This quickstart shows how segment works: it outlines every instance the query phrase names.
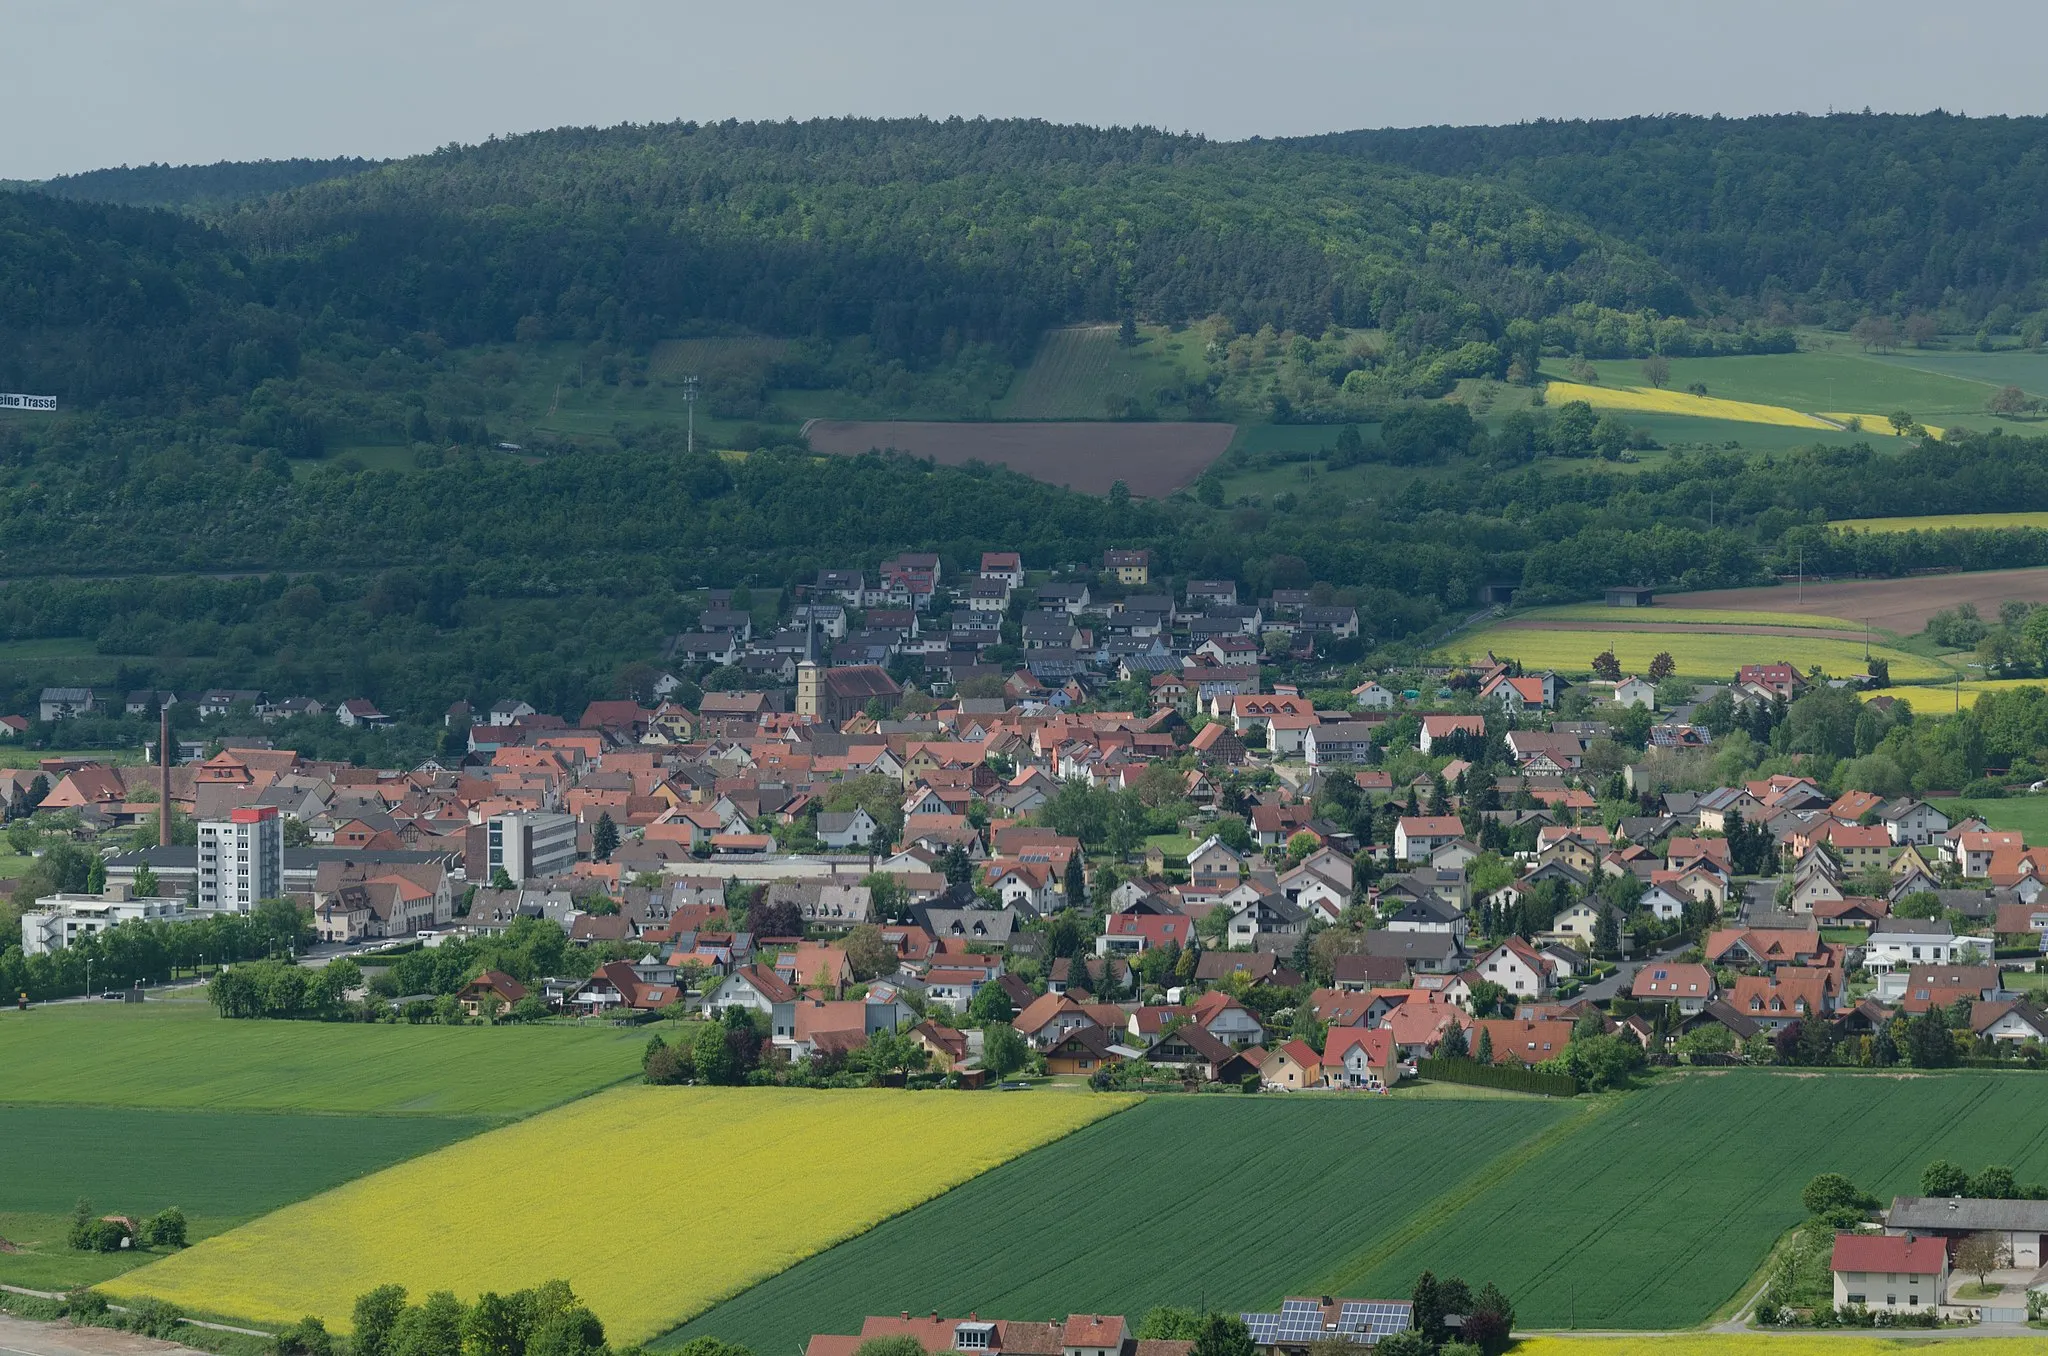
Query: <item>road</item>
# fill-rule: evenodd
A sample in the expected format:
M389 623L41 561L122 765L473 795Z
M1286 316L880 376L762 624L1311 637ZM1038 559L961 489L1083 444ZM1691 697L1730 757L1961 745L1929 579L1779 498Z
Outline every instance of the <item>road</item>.
M1652 952L1642 960L1630 960L1619 963L1614 974L1581 990L1580 997L1595 1001L1603 1001L1628 992L1632 985L1635 974L1646 964L1660 960L1667 960L1681 953L1689 943L1674 943L1659 951Z
M66 1323L35 1322L0 1313L0 1356L204 1356L192 1348L109 1329L89 1327L74 1327Z

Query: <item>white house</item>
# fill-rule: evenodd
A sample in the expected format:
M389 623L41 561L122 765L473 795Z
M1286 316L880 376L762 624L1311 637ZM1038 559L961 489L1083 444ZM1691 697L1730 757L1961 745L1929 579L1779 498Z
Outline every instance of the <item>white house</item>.
M1613 698L1616 706L1637 707L1654 712L1656 708L1656 686L1641 677L1630 676L1615 684Z
M1683 894L1662 883L1651 887L1640 899L1640 906L1650 911L1660 922L1670 922L1682 919L1692 901Z
M1464 824L1455 816L1403 816L1398 820L1395 832L1394 852L1396 860L1413 863L1427 862L1437 849L1464 836Z
M826 848L837 850L867 846L872 842L879 827L863 806L848 812L822 812L817 816L816 835Z
M1887 806L1878 816L1894 845L1925 845L1937 842L1947 833L1951 822L1948 816L1938 809L1921 801L1910 799L1903 799Z
M1374 680L1368 680L1351 690L1353 707L1365 710L1385 711L1393 709L1396 703L1396 694Z
M1519 938L1509 938L1482 955L1471 969L1482 979L1500 986L1510 994L1521 997L1540 998L1548 991L1551 971L1551 966Z
M1864 963L1867 969L1878 973L1925 964L1975 964L1988 962L1993 952L1993 941L1986 937L1955 936L1947 923L1934 920L1888 919L1873 926L1866 946Z
M1831 1261L1836 1307L1858 1307L1885 1314L1939 1309L1949 1273L1947 1246L1942 1237L1906 1234L1837 1233Z

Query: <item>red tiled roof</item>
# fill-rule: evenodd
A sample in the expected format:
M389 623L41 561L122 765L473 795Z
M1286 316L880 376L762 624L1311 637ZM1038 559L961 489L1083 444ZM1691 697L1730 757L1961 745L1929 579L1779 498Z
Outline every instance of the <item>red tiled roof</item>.
M1830 1269L1836 1272L1876 1272L1918 1275L1939 1275L1945 1266L1945 1242L1938 1237L1849 1233L1836 1234Z

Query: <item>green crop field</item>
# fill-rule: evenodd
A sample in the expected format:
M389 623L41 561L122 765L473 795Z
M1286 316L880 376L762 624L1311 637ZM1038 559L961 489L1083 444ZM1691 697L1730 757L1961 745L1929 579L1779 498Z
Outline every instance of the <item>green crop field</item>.
M64 1241L75 1201L89 1199L100 1214L119 1213L141 1218L172 1205L186 1213L194 1242L290 1203L467 1136L493 1123L482 1117L287 1115L121 1108L0 1106L0 1236L22 1251L0 1253L0 1283L46 1289L95 1284L152 1258L146 1253L95 1254L71 1251Z
M1978 380L1891 363L1859 352L1844 338L1841 350L1727 357L1670 359L1669 390L1683 391L1695 382L1704 383L1712 397L1783 406L1806 412L1859 411L1882 416L1902 407L1927 422L1942 424L1941 415L1980 414L1993 388ZM1604 386L1648 386L1637 360L1602 360L1592 364ZM1545 375L1564 377L1563 364L1553 361L1545 365Z
M1553 668L1566 673L1590 673L1594 656L1611 647L1625 672L1642 673L1658 652L1669 652L1680 676L1728 680L1744 664L1788 661L1803 671L1816 664L1831 676L1865 672L1865 649L1860 640L1719 631L1702 626L1680 626L1664 632L1585 629L1519 629L1495 625L1456 635L1440 652L1450 657L1482 656L1489 650L1501 657L1516 659L1530 669ZM1888 660L1895 683L1944 679L1953 671L1934 660L1879 645L1871 647L1870 654ZM1639 621L1661 620L1645 614Z
M1306 1292L1354 1295L1405 1287L1424 1267L1495 1280L1514 1300L1520 1326L1662 1328L1696 1325L1737 1292L1779 1235L1802 1217L1798 1191L1817 1172L1840 1171L1882 1198L1914 1189L1923 1166L1937 1157L1968 1165L2010 1164L2024 1181L2048 1173L2048 1126L2038 1116L2044 1088L2038 1076L1962 1073L1900 1078L1791 1072L1736 1071L1675 1078L1646 1092L1606 1102L1599 1114L1482 1193L1433 1219L1429 1232L1398 1250L1299 1275ZM1881 1126L1882 1133L1843 1137L1827 1127Z
M863 1315L905 1309L963 1315L973 1310L1019 1319L1052 1319L1077 1311L1141 1314L1153 1304L1172 1303L1229 1309L1276 1302L1335 1258L1350 1257L1420 1217L1484 1166L1586 1114L1579 1107L1538 1101L1437 1101L1300 1096L1296 1098L1157 1098L1014 1161L746 1291L658 1341L665 1348L710 1332L766 1352L787 1352L818 1332L858 1333Z
M2048 353L2009 349L1985 353L1972 350L1946 351L1924 351L1907 349L1873 359L1880 365L1911 369L1982 383L1989 387L2014 385L2035 396L2048 396ZM1988 413L1982 417L1989 422L1993 418Z
M152 1002L140 1006L79 1004L0 1012L0 1095L9 1103L445 1115L514 1115L551 1106L637 1074L645 1036L612 1028L392 1026L225 1020L199 1002Z
M1573 620L1591 622L1632 623L1708 629L1736 625L1838 630L1860 633L1865 629L1863 623L1849 619L1787 612L1739 610L1685 609L1660 605L1649 610L1608 607L1605 603L1587 602L1538 608L1516 613L1515 620L1534 621Z
M1974 814L1982 817L1993 829L2022 832L2030 845L2048 843L2048 795L2030 795L1962 802L1943 803L1942 808L1955 819ZM1937 713L1942 709L1935 707L1931 710Z

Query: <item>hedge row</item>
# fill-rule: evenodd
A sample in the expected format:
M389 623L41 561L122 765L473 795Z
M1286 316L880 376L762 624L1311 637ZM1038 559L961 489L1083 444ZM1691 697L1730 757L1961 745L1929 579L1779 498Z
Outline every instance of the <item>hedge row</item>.
M1422 1058L1417 1061L1417 1075L1428 1079L1559 1097L1575 1097L1579 1090L1576 1080L1568 1075L1543 1073L1513 1065L1490 1065L1467 1059Z

